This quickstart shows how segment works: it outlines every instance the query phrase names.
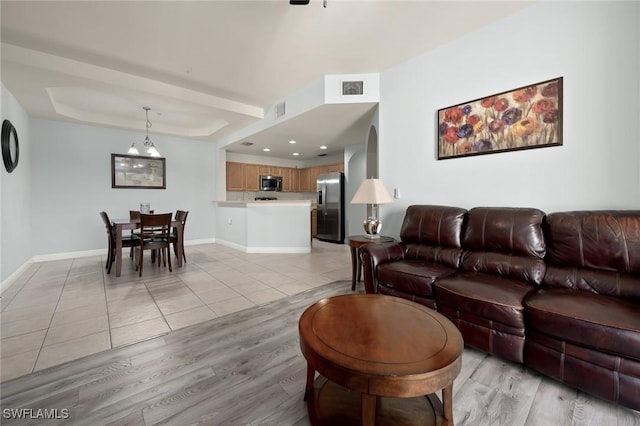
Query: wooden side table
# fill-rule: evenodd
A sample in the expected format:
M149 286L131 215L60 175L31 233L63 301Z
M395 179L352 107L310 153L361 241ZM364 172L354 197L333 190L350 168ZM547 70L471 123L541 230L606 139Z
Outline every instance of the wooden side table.
M348 236L348 242L351 250L352 266L352 291L355 291L356 283L356 274L358 283L361 279L361 264L358 250L360 246L367 244L374 244L394 242L394 238L386 236L380 236L380 238L374 239L368 238L362 234L357 236Z

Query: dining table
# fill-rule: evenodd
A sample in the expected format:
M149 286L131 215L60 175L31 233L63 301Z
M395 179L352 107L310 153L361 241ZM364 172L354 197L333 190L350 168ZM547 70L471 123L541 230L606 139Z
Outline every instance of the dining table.
M116 265L116 272L115 270L116 277L120 277L122 268L122 242L123 232L140 228L140 218L117 218L112 220L112 223L116 231L116 245L115 249L116 253L116 257L115 261ZM183 239L182 235L183 231L183 227L182 222L174 219L172 219L171 226L177 230L177 239L178 243L176 244L177 256L177 263L178 267L182 267L183 263L183 251L184 249L182 243Z

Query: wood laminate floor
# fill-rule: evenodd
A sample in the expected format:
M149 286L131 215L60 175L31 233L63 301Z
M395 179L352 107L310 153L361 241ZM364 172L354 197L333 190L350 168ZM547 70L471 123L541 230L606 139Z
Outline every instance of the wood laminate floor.
M338 281L268 303L177 330L155 338L105 351L4 382L1 387L2 424L139 425L308 425L306 407L302 399L305 380L306 362L300 352L297 323L304 309L321 298L350 292L350 281ZM640 425L640 413L617 406L577 391L522 367L470 349L464 349L462 370L454 384L454 419L456 425L558 425ZM11 414L24 413L21 409L29 409L29 416L39 415L41 409L65 418L56 420L20 420L8 418Z

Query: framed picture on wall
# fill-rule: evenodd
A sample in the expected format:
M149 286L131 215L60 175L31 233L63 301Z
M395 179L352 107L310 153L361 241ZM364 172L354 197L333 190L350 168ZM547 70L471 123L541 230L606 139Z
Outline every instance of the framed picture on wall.
M438 110L438 160L466 156L562 145L563 77L553 79L484 97Z
M151 189L166 189L166 166L165 158L154 158L150 157L121 154L111 154L111 164L112 188L128 188Z

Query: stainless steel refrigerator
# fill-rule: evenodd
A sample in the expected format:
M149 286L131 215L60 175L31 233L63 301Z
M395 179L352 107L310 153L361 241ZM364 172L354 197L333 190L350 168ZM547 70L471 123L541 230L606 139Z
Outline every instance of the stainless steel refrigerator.
M317 179L317 238L320 240L342 244L345 237L345 225L344 174L340 172L334 172L319 175Z

